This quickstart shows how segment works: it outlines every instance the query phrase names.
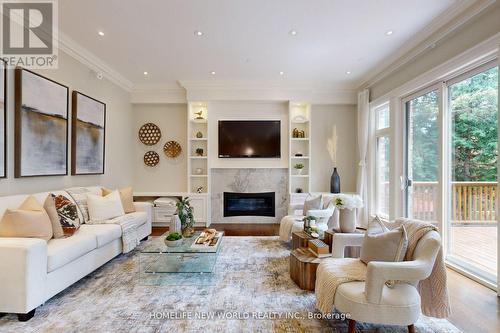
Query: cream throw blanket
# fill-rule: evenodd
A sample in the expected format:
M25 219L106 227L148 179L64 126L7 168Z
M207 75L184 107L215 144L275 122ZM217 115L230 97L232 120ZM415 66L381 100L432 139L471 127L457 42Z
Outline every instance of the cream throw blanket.
M87 223L90 224L116 224L121 226L122 232L122 253L127 253L131 251L139 244L139 240L137 230L137 224L132 213L117 217L113 219L109 220L102 220L98 221L92 220Z
M322 261L318 268L315 288L316 300L316 308L324 314L330 313L332 311L335 294L337 288L341 283L357 281L365 281L367 266L358 259L344 258L329 258ZM435 261L433 269L430 275L427 279L420 281L417 287L421 297L421 308L424 315L439 318L444 318L450 316L450 308L447 285L446 269L443 256L442 249L440 249ZM412 260L414 251L420 239L428 232L437 228L432 225L424 222L405 219L398 219L398 224L404 223L408 237L408 248L406 253L405 260Z

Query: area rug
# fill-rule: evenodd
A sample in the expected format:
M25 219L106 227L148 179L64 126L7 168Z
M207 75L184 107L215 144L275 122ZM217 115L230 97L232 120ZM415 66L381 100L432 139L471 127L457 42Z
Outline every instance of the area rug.
M347 332L346 320L336 319L329 320L314 318L319 314L314 310L315 294L299 289L289 277L289 249L274 237L225 237L218 260L214 284L202 286L143 285L138 277L139 253L137 249L126 255L121 255L51 299L37 309L36 316L26 323L17 322L17 316L9 315L0 318L0 332L281 332ZM417 333L448 333L460 331L446 320L435 319L422 316L416 324ZM358 323L356 332L407 332L406 327L384 326Z

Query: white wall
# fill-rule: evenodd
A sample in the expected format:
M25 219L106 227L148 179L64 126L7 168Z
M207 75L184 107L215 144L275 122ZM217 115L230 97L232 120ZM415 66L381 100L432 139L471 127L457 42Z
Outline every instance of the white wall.
M288 103L282 102L242 102L213 102L209 103L208 112L209 139L210 168L288 168ZM281 158L228 158L218 159L218 120L281 120Z
M75 176L58 176L44 177L14 178L14 72L9 69L8 74L7 130L8 134L8 178L0 180L0 195L5 195L53 190L77 186L83 186L101 184L112 188L125 186L131 183L133 172L131 149L133 141L132 130L132 111L129 93L105 79L99 81L93 72L88 68L63 52L59 50L59 68L55 70L37 70L36 72L69 87L70 97L72 90L77 90L107 104L105 175ZM70 166L71 146L69 143L68 152L68 166ZM71 116L71 104L69 99L69 113Z
M156 191L169 192L187 192L187 104L137 104L133 106L133 130L131 134L134 138L133 155L134 179L133 183L135 191L146 192ZM142 125L149 122L154 123L159 126L162 133L161 141L154 146L147 146L141 143L137 134ZM174 140L180 143L183 150L180 156L174 159L166 157L163 151L163 145L169 140ZM160 156L160 163L155 167L149 167L144 164L143 159L144 153L151 150L156 151Z
M311 190L317 192L329 192L330 188L330 178L333 170L333 166L327 148L327 141L332 135L333 126L336 125L338 139L337 166L341 181L341 192L354 192L356 188L357 164L357 125L356 106L348 105L313 105L312 107L311 140L312 150L311 159L312 167Z

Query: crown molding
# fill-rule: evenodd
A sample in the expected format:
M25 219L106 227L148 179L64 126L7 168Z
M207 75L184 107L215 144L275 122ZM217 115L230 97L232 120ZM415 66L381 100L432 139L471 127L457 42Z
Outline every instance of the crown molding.
M461 0L460 3L436 18L428 25L403 45L389 57L378 64L361 79L357 85L361 89L369 87L386 77L417 57L429 48L433 48L438 42L493 4L497 0Z
M58 35L59 49L66 53L94 71L103 73L104 78L112 82L128 92L131 92L133 88L133 83L101 59L76 42L60 30Z

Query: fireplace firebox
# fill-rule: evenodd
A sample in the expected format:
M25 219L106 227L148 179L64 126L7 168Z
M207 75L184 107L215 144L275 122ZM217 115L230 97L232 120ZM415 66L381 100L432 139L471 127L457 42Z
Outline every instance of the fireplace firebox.
M223 192L223 209L224 217L239 216L258 216L275 217L275 192L255 193L245 193Z

